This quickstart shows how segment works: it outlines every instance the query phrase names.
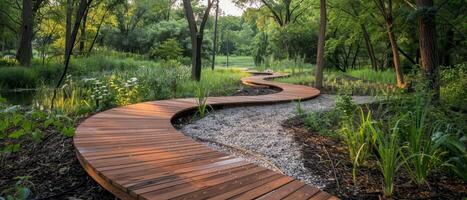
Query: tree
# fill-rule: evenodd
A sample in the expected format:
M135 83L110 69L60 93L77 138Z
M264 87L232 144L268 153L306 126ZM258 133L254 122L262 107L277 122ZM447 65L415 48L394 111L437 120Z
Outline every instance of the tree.
M201 56L203 37L205 26L209 16L209 13L213 3L213 0L208 0L206 9L205 9L199 29L198 29L193 10L191 3L191 0L183 0L183 4L190 31L190 35L192 46L192 79L198 81L200 80L201 76Z
M86 39L86 26L87 20L88 10L87 8L82 18L80 34L79 48L79 52L80 54L84 54L84 51Z
M439 97L439 92L440 88L439 83L439 74L438 70L439 60L439 56L437 47L436 26L435 19L436 11L433 7L433 0L417 0L416 3L418 10L419 14L418 18L419 36L420 49L421 61L421 67L423 71L425 77L428 82L428 86L434 93L434 98L436 101Z
M32 0L23 0L22 14L21 31L21 38L19 48L16 57L20 64L24 66L29 66L31 62L32 54L32 46L31 42L33 34L33 23L32 4Z
M65 52L65 57L64 68L59 80L54 90L53 96L51 102L51 109L55 108L54 107L54 103L56 96L57 89L60 88L61 85L67 73L68 67L69 69L69 64L71 56L77 36L80 27L81 21L86 11L90 4L91 4L92 0L80 0L76 14L74 25L71 33L70 42L70 47L66 53Z
M41 6L41 5L44 0L38 0L34 1L34 5L32 0L23 0L22 12L21 29L21 38L19 46L16 57L20 64L24 66L30 66L31 62L32 54L32 50L33 28L34 16Z
M66 27L65 44L65 52L64 57L66 57L66 52L70 49L71 45L70 41L71 39L72 18L73 6L73 0L66 0Z
M323 85L323 78L324 58L325 43L326 27L326 0L320 0L320 29L318 38L317 57L315 75L315 87L319 89L321 89Z
M274 20L280 27L284 27L290 23L296 22L299 17L304 14L304 10L300 10L300 5L305 1L303 0L248 0L235 0L236 4L243 5L247 3L260 3L267 8L267 9L271 14L271 16Z
M219 5L219 0L217 0L216 5L216 10L214 26L214 31L213 48L212 63L212 67L211 65L212 70L214 70L215 64L215 60L217 49L217 41L218 23Z
M393 63L395 70L397 82L397 86L401 88L405 87L405 85L401 68L398 46L396 38L394 32L393 27L394 29L393 12L393 8L392 0L373 0L375 3L378 9L382 15L385 21L386 30L390 41L393 58Z

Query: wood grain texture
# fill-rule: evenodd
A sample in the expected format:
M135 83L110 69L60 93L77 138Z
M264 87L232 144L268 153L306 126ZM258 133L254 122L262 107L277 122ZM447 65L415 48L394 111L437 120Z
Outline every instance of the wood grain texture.
M197 105L194 98L185 98L147 102L111 109L97 114L87 119L78 126L74 140L77 155L83 167L92 178L109 191L121 199L300 199L338 199L314 187L279 173L224 153L219 152L184 135L175 129L172 125L171 120L183 113L195 109ZM242 79L243 84L267 86L281 89L279 93L265 95L253 96L208 97L207 103L213 106L252 105L288 102L299 99L303 100L314 98L320 94L319 90L311 87L274 82L267 80L285 76L284 74L259 74Z

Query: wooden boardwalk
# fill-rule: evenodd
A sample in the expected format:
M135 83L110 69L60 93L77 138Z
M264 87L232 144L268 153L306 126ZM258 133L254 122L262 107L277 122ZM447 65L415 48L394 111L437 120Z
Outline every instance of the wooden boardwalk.
M74 140L77 156L85 170L101 185L121 199L263 199L337 199L327 193L292 178L238 158L212 149L182 134L172 126L171 119L180 113L191 110L197 106L195 99L187 98L140 103L124 107L115 108L92 116L78 126ZM280 83L264 80L272 78L284 76L279 74L247 77L241 80L247 84L267 85L283 89L280 93L256 96L208 97L208 103L212 105L226 105L239 104L244 105L282 102L300 99L310 99L319 95L319 90L310 87Z

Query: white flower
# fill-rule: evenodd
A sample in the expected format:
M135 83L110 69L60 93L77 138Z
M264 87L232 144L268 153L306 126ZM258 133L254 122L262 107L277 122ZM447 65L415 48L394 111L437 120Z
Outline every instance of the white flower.
M130 80L130 81L135 82L138 80L136 77L132 77Z

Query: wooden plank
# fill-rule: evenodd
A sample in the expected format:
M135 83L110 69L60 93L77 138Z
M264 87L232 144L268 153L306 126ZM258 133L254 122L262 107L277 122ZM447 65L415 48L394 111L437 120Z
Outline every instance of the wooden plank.
M182 134L172 126L171 119L182 112L195 109L197 105L195 98L185 98L141 103L113 109L97 114L87 119L78 126L74 140L77 155L85 170L100 184L120 198L125 199L204 199L208 198L215 199L251 199L255 198L276 199L284 198L291 199L331 199L335 197L287 176L211 149ZM281 74L274 74L249 77L241 80L245 83L250 83L254 85L263 85L283 89L279 93L257 96L209 97L207 103L214 105L250 105L268 103L285 102L298 99L309 99L319 95L319 90L310 87L281 83L277 83L263 79L285 76Z

